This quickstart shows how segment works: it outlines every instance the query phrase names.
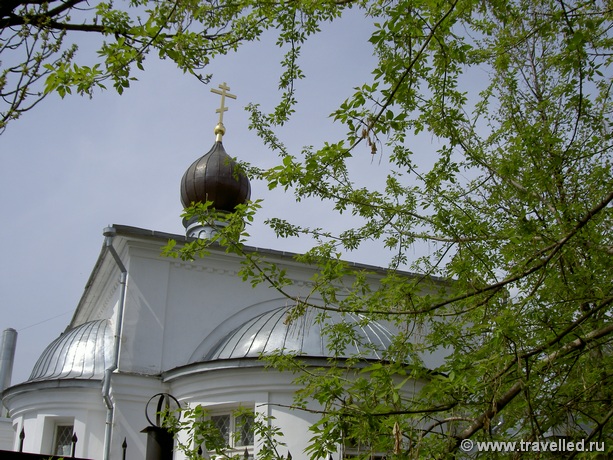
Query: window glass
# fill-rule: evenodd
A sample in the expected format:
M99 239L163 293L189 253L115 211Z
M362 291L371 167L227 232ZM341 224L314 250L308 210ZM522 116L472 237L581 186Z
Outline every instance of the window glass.
M230 445L230 437L231 425L230 427L231 418L230 414L224 414L222 415L215 415L211 416L211 419L215 425L219 430L221 435L226 443L226 444Z
M253 425L254 419L254 414L243 414L235 418L235 432L237 433L236 440L236 446L246 446L253 445L254 441Z
M253 446L254 442L254 414L251 412L246 412L242 409L239 414L233 412L225 413L211 414L210 419L219 431L227 446L231 449L247 447Z
M57 425L56 427L54 445L54 455L62 456L71 455L72 441L74 430L74 425Z

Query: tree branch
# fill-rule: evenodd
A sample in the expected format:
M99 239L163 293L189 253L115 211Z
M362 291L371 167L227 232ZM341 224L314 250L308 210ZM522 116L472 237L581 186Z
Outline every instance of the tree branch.
M456 436L456 441L455 448L458 448L462 440L469 438L484 427L486 423L490 420L508 405L521 391L524 385L523 380L519 380L514 384L498 399L493 403L491 408L480 415L472 425ZM566 344L558 350L550 354L545 358L538 362L539 367L544 367L552 363L558 359L572 352L585 347L589 343L613 333L613 323L602 328L591 332L586 335Z

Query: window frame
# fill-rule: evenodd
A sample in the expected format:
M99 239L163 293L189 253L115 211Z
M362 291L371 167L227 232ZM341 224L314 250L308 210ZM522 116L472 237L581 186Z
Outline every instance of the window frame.
M54 424L53 436L52 441L52 455L57 456L72 456L72 439L75 432L74 421L59 421ZM60 437L60 429L69 428L70 428L69 440L68 444L59 444L61 440ZM65 447L68 446L68 452L60 452L57 450L61 447Z
M216 417L229 417L228 422L228 427L227 438L222 432L222 435L227 445L227 452L232 455L237 454L243 455L246 449L249 455L249 458L253 458L255 442L255 437L253 428L253 424L256 414L255 410L249 406L243 405L238 406L224 407L207 407L208 413L206 417L211 421ZM241 427L239 419L248 415L244 411L246 409L251 413L250 431L249 436L247 440L243 440L243 436L237 437L237 430L242 431L243 424ZM238 410L243 410L243 412L237 413Z

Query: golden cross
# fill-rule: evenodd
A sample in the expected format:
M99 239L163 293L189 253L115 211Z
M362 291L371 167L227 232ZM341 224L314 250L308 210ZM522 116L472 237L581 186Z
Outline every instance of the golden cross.
M223 113L229 109L225 105L225 98L228 97L232 99L236 99L236 95L231 94L229 93L230 87L227 86L225 82L218 86L222 91L214 88L210 91L216 94L221 95L221 104L220 108L216 109L216 113L219 113L219 124L223 126Z

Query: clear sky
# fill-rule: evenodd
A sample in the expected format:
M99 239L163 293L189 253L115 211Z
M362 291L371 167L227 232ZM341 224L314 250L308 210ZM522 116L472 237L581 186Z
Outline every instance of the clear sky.
M278 99L278 63L282 54L270 36L260 42L247 45L238 54L217 59L207 73L214 73L209 87L175 69L172 63L149 59L137 80L121 97L112 91L96 94L92 100L74 95L62 100L54 94L10 126L0 138L0 237L3 247L0 259L1 329L15 328L19 335L12 384L26 380L41 351L66 328L103 244L102 228L113 223L182 234L179 183L186 168L213 145L219 98L209 90L226 81L238 99L229 101L224 121L227 131L223 143L229 154L261 166L272 165L275 158L248 128L248 114L242 109L251 101L270 109ZM359 85L368 81L374 61L368 40L369 25L353 17L325 29L319 38L303 47L303 66L308 78L298 84L299 109L294 121L283 131L283 139L295 154L305 145L320 146L325 140L334 141L345 132L342 127L333 124L328 115ZM265 198L262 216L282 216L308 224L335 225L319 201L295 203L291 195L268 193L264 185L252 182L252 198ZM300 252L308 247L307 242L281 241L257 223L251 230L250 245ZM385 161L371 155L365 145L358 160L358 177L367 178L385 169ZM367 252L354 254L351 259L367 263L385 263Z

